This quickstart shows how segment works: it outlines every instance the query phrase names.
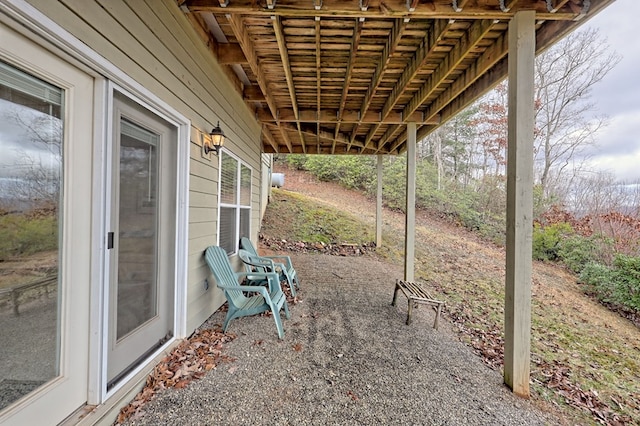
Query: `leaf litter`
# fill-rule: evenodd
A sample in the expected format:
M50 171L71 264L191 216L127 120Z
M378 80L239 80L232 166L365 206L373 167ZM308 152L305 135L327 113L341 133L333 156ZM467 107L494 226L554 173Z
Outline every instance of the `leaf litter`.
M225 333L219 328L198 330L189 338L182 342L156 366L147 378L145 386L136 396L131 403L121 409L116 421L115 425L120 425L130 419L136 419L144 415L143 406L153 399L157 393L165 389L171 388L184 389L190 382L201 378L209 371L217 368L219 364L236 360L223 353L225 344L235 339L236 335L232 333ZM229 370L230 374L235 371L232 366Z

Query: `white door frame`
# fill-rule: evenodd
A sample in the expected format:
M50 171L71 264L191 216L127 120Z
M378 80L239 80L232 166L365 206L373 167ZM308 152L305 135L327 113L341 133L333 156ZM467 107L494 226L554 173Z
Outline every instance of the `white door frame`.
M181 285L175 285L174 339L186 337L187 313L188 232L188 192L190 149L190 120L141 84L136 81L24 0L0 0L0 11L10 18L8 24L28 38L68 57L77 65L94 77L94 111L92 206L92 234L96 236L91 243L92 253L90 290L91 294L89 347L85 349L89 355L89 381L87 386L88 404L93 405L101 404L119 389L125 385L129 379L146 366L142 364L123 379L119 385L106 392L105 322L106 302L104 291L106 286L105 241L107 226L106 208L109 182L106 162L108 158L107 145L110 129L108 124L112 103L112 90L117 90L177 127L177 172L176 187L177 195L176 218L176 265L175 281Z
M169 260L179 254L179 250L175 243L175 234L173 230L177 223L176 216L178 212L177 204L162 201L168 192L175 193L178 189L173 176L177 171L176 157L178 125L168 122L123 91L123 89L111 84L109 92L110 105L108 119L108 139L107 148L109 155L106 159L106 177L110 178L108 188L110 195L105 201L106 223L108 228L105 233L116 231L117 236L121 218L118 212L119 197L116 185L119 180L118 166L119 160L120 121L124 116L135 121L140 121L139 125L160 133L166 127L172 129L164 135L158 143L158 161L174 169L171 174L162 173L158 175L159 196L157 200L159 211L159 220L164 221L165 206L170 207L171 217L167 225L172 228L170 239L165 239L164 229L158 234L160 247L165 247L163 240L167 242L173 241L173 250L167 247L166 256L158 255L164 260ZM113 307L109 305L114 299L115 282L120 280L110 274L118 273L113 267L105 267L104 305L105 311L104 320L104 336L107 342L102 351L108 367L116 359L124 361L131 348L125 348L122 342L118 343L119 349L115 349L113 338L115 338ZM170 267L173 277L160 273L158 277L159 282L165 282L175 290L166 296L172 305L165 307L169 312L160 307L157 315L145 322L144 328L126 337L124 341L132 342L144 340L150 345L151 330L155 330L164 336L166 331L162 317L173 318L176 313L175 303L177 276L176 271L177 261ZM121 238L116 236L116 247L112 250L105 250L105 265L111 265L120 258ZM177 323L173 319L167 324L172 334ZM152 358L162 350L153 350ZM115 102L116 92L119 100ZM173 336L169 341L176 340ZM159 326L161 330L154 328Z
M105 249L105 238L110 229L111 217L111 194L110 183L112 179L110 143L113 137L113 95L116 91L175 126L177 135L176 186L177 199L176 212L175 270L174 337L148 357L152 359L177 338L186 337L186 286L178 284L187 282L188 191L189 133L190 125L186 119L181 121L167 111L166 104L151 103L149 98L134 93L129 87L109 81L106 85L107 105L102 119L106 122L103 143L105 148L99 169L102 173L101 177L96 176L96 180L101 180L104 191L96 202L100 203L102 215L101 234L104 238L97 243L102 244L103 258L100 268L103 271L100 290L100 301L96 300L101 308L100 329L100 346L99 365L95 365L89 370L97 373L94 385L99 402L102 403L121 388L140 371L146 367L147 363L142 363L131 371L117 384L107 391L107 371L106 366L108 346L108 327L109 297L108 290L110 282L108 256L113 255Z
M66 410L75 410L85 402L87 391L89 352L81 350L89 347L89 327L88 323L90 291L86 284L91 272L90 234L91 212L84 208L87 198L91 198L91 186L89 180L92 172L90 164L92 149L90 144L85 143L85 136L92 133L92 118L94 80L92 76L57 55L53 54L3 23L0 30L3 43L0 47L0 58L31 75L39 77L63 90L64 98L62 117L63 123L61 185L63 195L59 207L58 224L62 225L59 240L58 254L59 262L57 301L57 374L36 390L3 411L0 420L1 424L38 424L44 421L62 421L67 415Z

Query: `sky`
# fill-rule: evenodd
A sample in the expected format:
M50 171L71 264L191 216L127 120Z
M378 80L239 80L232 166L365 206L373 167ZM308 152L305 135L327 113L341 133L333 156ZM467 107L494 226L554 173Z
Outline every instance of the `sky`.
M590 153L592 157L589 163L594 169L612 172L617 179L628 183L640 181L640 82L637 78L640 74L640 41L638 37L638 23L637 18L640 14L640 0L616 0L613 4L589 20L581 29L586 26L598 28L601 36L606 37L609 45L622 56L622 60L603 80L593 87L591 101L597 105L598 113L609 116L609 125L597 133L596 145Z

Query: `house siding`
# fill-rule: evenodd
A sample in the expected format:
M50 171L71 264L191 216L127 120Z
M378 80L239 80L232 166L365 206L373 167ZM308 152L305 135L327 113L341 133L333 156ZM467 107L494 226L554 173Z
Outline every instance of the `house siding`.
M222 294L211 282L206 290L205 280L212 280L202 256L205 247L217 243L218 199L218 158L212 154L210 160L201 156L201 138L219 121L228 139L224 147L240 158L253 169L252 194L252 237L255 241L260 224L261 210L261 170L260 127L253 115L191 25L173 0L90 1L84 0L27 0L33 6L191 121L189 196L189 215L187 301L187 335L196 329L225 301Z

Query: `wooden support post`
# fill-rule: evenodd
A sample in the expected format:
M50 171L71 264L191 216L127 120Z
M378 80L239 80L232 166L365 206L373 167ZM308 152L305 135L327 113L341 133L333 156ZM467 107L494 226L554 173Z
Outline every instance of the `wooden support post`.
M417 127L415 122L411 122L407 124L407 158L406 181L406 217L405 228L405 270L404 277L405 281L414 281L415 245L415 221L416 177L416 135Z
M377 155L377 187L376 210L376 247L382 247L382 199L383 163L383 159L382 155Z
M535 19L535 11L518 11L509 24L509 53L508 62L509 82L508 105L507 212L506 243L505 330L504 380L514 393L523 397L529 397L531 318L532 244L533 186L534 95Z

